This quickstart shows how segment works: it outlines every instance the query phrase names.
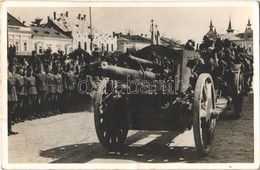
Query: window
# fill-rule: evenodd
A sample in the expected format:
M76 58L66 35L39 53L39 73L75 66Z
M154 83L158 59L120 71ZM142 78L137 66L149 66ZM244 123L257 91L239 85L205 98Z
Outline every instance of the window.
M17 42L15 43L16 49L16 51L19 51L19 42Z
M102 48L101 46L103 52L104 50L104 44L102 42Z
M80 50L81 46L81 42L78 42L78 47Z
M107 44L107 51L109 51L109 44Z
M111 51L115 51L113 49L113 44L111 44Z
M39 54L42 54L43 52L42 46L39 46Z
M85 41L84 46L84 50L87 50L87 43Z
M252 47L250 47L248 49L250 53L252 51Z
M26 53L27 49L27 42L24 42L24 50Z

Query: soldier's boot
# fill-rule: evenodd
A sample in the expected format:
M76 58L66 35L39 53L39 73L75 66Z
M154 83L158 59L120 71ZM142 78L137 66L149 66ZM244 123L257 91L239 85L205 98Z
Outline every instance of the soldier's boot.
M10 113L8 116L8 136L16 134L18 134L18 133L13 131L12 128L12 123L11 125L12 117L11 115L14 113Z

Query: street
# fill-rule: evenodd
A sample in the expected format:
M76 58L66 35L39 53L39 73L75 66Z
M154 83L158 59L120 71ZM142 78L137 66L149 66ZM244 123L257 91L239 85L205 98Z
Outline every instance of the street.
M192 130L181 134L175 132L159 131L129 131L124 149L119 153L113 152L109 152L102 147L99 143L95 131L93 113L89 112L67 113L50 117L20 123L13 125L13 130L20 133L17 135L8 136L9 148L9 163L134 163L138 162L143 163L173 163L177 162L190 163L254 163L254 139L253 122L254 118L253 113L253 93L245 97L241 119L232 119L232 111L225 110L219 118L215 133L215 138L212 151L209 155L203 158L198 158L194 145L193 134ZM225 104L218 104L219 110L224 109Z

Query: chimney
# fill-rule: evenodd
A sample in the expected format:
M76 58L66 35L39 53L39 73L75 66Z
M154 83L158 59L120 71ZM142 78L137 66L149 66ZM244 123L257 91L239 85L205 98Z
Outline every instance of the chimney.
M80 21L81 14L78 14L78 18Z
M25 25L25 21L21 22L24 24L22 25Z
M147 34L145 34L145 38L147 38Z
M66 17L68 17L68 11L66 11Z
M115 31L113 31L113 38L116 36Z
M54 20L56 20L56 12L54 12Z
M85 22L86 20L86 15L83 16L84 20Z
M50 19L49 15L47 18L47 21L51 20Z
M62 18L63 14L62 12L60 16L61 16Z
M141 33L141 37L143 37L143 33Z
M82 22L84 19L84 17L81 17Z

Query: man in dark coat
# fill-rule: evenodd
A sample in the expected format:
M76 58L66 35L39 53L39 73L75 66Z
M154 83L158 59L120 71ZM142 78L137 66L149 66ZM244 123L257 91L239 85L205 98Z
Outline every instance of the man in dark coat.
M36 55L36 51L32 51L32 55L33 56L29 57L29 65L33 67L35 70L36 65L40 65L40 63L42 63L38 55Z

